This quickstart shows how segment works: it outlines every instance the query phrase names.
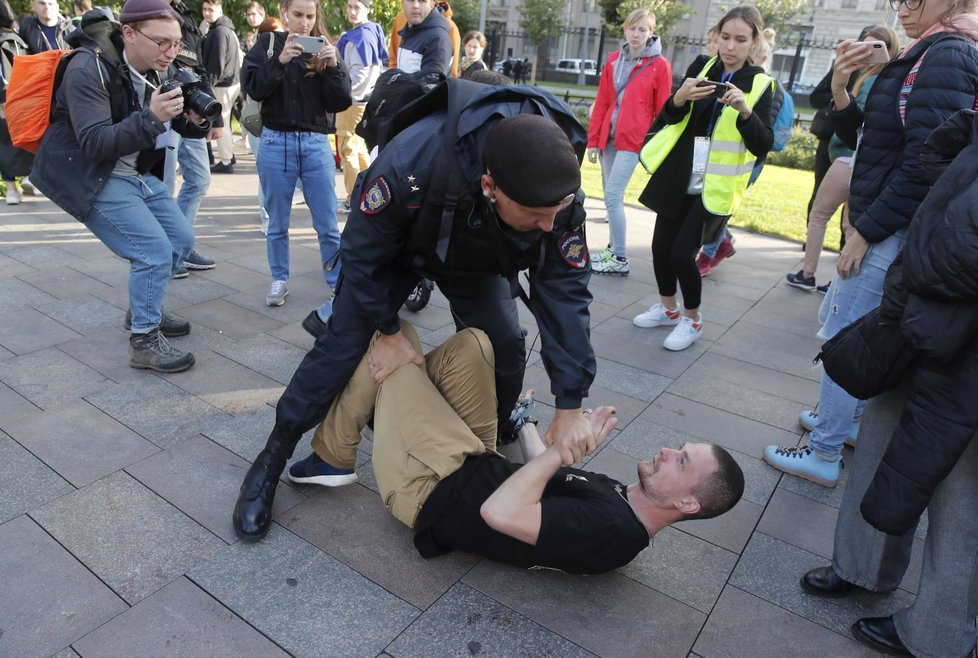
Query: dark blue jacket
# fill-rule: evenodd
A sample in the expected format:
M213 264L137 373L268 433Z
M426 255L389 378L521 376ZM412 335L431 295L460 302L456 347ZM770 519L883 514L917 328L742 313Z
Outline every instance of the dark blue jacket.
M406 24L400 33L402 40L399 46L397 60L399 69L409 72L439 73L446 76L450 73L454 49L451 39L448 20L436 10L432 10L420 25L413 27Z
M978 51L970 39L946 33L939 33L921 41L902 57L891 61L881 70L862 110L852 101L844 110L831 112L837 135L850 147L855 147L858 130L863 129L850 186L849 215L851 224L870 243L881 242L909 224L918 207L931 187L921 169L919 155L921 147L931 132L958 110L973 107L978 90ZM925 51L926 55L907 100L904 126L898 112L897 103L907 75Z

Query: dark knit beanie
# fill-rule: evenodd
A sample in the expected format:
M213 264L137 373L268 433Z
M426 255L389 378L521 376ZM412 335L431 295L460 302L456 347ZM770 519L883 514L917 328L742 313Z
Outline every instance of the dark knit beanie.
M125 3L119 16L119 23L126 24L155 19L166 18L171 18L181 22L181 17L166 0L127 0Z
M485 164L494 181L509 198L527 207L551 207L560 204L568 195L576 192L581 184L580 163L565 133L554 121L538 115L520 114L500 120L490 129L485 150Z

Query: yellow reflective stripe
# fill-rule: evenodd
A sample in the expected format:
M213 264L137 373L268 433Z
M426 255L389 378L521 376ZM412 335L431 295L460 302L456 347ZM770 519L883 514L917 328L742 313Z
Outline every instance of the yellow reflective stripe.
M724 176L739 176L744 174L748 174L753 170L754 161L738 164L727 164L712 162L707 162L706 175L712 174Z

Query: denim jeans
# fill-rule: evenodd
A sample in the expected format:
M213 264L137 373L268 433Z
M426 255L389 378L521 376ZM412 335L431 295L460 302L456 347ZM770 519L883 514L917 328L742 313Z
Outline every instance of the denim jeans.
M905 230L900 231L880 243L870 245L862 261L858 274L844 279L836 275L831 282L830 288L819 310L819 321L822 325L817 336L825 340L830 339L843 328L880 305L883 289L883 281L887 270L902 247ZM833 458L840 453L854 420L861 418L866 403L851 396L823 372L821 382L817 422L809 440L810 447L820 455Z
M615 150L613 143L613 138L610 138L601 156L601 163L605 202L608 217L612 251L616 257L626 257L626 219L624 209L624 193L636 166L638 162L639 154L635 152Z
M715 256L720 246L723 241L732 237L732 235L726 227L726 222L723 231L721 231L720 236L714 242L703 245L701 251L712 260Z
M194 246L193 230L162 182L154 176L148 175L131 177L111 176L94 199L83 221L87 228L116 255L130 261L129 300L132 316L132 333L145 333L159 325L162 318L161 308L166 290L174 272L180 267Z
M209 189L211 177L205 139L187 139L171 130L171 141L165 158L164 181L170 195L174 197L176 181L176 170L178 161L183 182L176 200L179 208L188 221L191 227L195 224L198 211L203 197ZM229 126L224 130L230 130Z
M326 134L306 132L279 132L266 127L262 132L258 157L258 171L265 198L265 207L269 215L269 226L267 238L267 255L273 280L289 280L289 240L288 235L293 195L297 179L301 179L306 200L318 238L322 262L327 263L333 260L339 250L340 238L336 215L337 203L335 192L335 160ZM337 259L329 271L324 270L325 279L330 288L335 288L340 269Z

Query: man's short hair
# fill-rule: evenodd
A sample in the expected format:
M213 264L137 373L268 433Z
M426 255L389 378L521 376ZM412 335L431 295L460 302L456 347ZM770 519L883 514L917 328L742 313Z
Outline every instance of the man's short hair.
M744 489L744 476L741 468L727 450L713 443L711 448L718 465L716 470L702 479L693 490L693 494L701 505L698 513L689 516L685 519L706 519L718 516L728 511L741 499Z

